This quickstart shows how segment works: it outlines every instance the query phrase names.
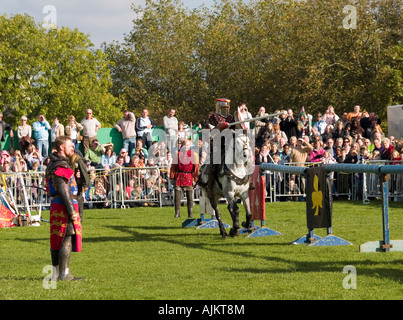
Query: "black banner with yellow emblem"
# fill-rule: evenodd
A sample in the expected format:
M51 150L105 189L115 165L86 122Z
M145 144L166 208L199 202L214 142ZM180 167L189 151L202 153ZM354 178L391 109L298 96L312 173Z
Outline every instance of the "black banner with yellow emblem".
M330 228L332 225L332 207L331 182L327 171L325 171L323 167L313 167L306 170L306 203L307 225L307 229L324 228Z

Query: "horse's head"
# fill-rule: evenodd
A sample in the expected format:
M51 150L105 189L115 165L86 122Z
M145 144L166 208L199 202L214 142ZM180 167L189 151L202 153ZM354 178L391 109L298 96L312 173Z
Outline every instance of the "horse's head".
M250 163L253 158L253 152L249 137L247 135L241 134L243 135L236 135L234 141L235 145L234 162L239 165L243 165L246 166Z

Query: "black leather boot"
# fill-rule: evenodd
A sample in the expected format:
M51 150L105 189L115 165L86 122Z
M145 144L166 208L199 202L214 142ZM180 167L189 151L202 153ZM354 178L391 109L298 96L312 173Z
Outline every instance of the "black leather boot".
M252 177L250 177L249 182L249 190L255 190L255 187L252 183Z

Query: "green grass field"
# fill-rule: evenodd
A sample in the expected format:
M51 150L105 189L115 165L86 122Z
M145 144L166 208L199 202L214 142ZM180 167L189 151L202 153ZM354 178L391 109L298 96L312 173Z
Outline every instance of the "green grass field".
M185 218L175 219L173 208L137 208L122 210L85 210L83 226L83 252L72 254L70 269L75 276L85 277L83 282L58 282L56 289L45 289L42 282L47 274L43 272L44 267L50 264L49 241L49 224L43 222L40 227L21 227L0 230L0 300L26 299L49 300L59 299L102 300L298 300L394 300L403 298L403 252L377 253L359 253L359 245L369 241L382 240L382 204L375 201L365 207L359 202L335 202L333 208L333 234L354 243L350 246L326 247L309 247L305 245L290 245L292 241L306 234L305 203L284 202L267 204L267 226L283 234L279 236L256 238L239 237L222 240L217 229L181 228ZM403 239L403 203L390 203L391 240ZM347 275L342 269L350 264L357 269L357 289L348 289L343 288L343 281ZM221 205L225 223L231 223L226 207ZM315 230L315 234L326 236L326 230ZM182 207L182 216L186 215L186 207ZM241 222L244 217L244 211L241 207ZM47 220L49 214L45 212L43 216Z

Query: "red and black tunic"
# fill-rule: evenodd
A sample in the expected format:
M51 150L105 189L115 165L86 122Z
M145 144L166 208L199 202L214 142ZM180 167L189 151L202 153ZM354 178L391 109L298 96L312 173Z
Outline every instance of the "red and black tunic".
M171 167L170 175L172 180L175 180L176 187L189 187L193 186L193 181L197 182L199 174L199 158L196 152L190 149L186 151L183 147L175 156L173 163Z

